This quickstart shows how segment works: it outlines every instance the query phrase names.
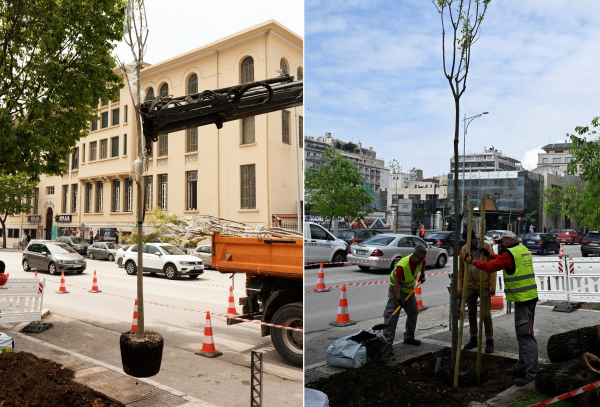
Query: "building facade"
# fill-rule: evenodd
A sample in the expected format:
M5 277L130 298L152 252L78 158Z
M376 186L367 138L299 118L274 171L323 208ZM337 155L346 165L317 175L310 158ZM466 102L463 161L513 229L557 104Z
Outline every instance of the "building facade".
M550 166L560 169L565 172L566 172L568 164L573 160L573 155L568 151L572 147L572 143L557 143L547 144L541 148L546 152L538 154L538 160L537 167ZM576 175L581 175L581 165L578 163Z
M485 172L492 171L519 171L523 169L520 161L506 155L492 146L490 149L486 148L485 146L483 152L468 152L458 157L459 172L463 170L463 162L465 172L472 172L481 171ZM450 172L453 173L455 162L454 157L450 157Z
M148 172L144 174L145 193L143 200L147 209L157 207L182 215L204 214L247 223L272 225L275 218L297 220L298 189L302 189L303 179L296 183L296 165L302 175L303 145L303 111L301 107L266 114L226 123L219 129L212 125L161 135L154 145ZM9 229L34 231L33 237L50 239L65 233L80 235L87 239L99 233L112 240L117 230L129 231L135 226L136 188L131 173L133 161L138 157L136 121L128 87L121 89L119 100L100 102L98 109L98 120L90 124L89 134L78 142L69 158L68 171L62 176L42 176L37 204L30 213L8 219ZM159 95L180 96L276 77L280 68L298 79L303 79L303 39L275 21L271 20L165 61L144 67L141 76L142 87L147 100Z

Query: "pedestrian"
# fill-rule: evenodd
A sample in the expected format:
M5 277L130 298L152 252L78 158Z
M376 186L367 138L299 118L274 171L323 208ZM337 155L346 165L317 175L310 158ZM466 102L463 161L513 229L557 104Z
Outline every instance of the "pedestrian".
M421 224L420 231L420 237L423 238L425 237L425 228L423 224Z
M463 348L465 350L475 349L478 345L477 301L480 300L480 314L483 319L486 340L485 347L485 353L494 353L494 348L493 327L491 315L491 296L495 296L497 273L485 273L471 264L467 273L464 270L464 259L467 254L467 247L466 244L461 248L460 255L457 292L459 298L463 299L463 290L464 278L466 275L467 281L467 291L465 296L467 303L468 309L470 340ZM479 240L476 236L475 231L471 230L471 248L469 251L470 256L475 259L479 259L481 253L488 259L493 249L490 244L482 241L484 247L480 247ZM480 277L483 277L484 292L480 292Z
M516 386L523 386L534 380L539 368L537 342L534 336L534 322L536 302L538 301L538 294L531 254L526 246L518 244L517 236L511 232L504 232L495 240L499 242L501 250L499 255L490 254L490 261L484 261L474 260L471 255L466 256L465 261L484 271L490 273L503 270L504 282L504 290L507 302L515 302L515 328L519 350L519 358L514 368L508 370L507 374L518 377L515 381Z
M543 232L546 233L547 233L547 229L545 225L543 228Z
M589 227L586 225L584 229L584 236L588 234L587 233L589 232Z
M492 247L494 254L499 254L499 246L497 241L496 243L496 240L499 236L500 235L496 232L494 232L492 236Z
M532 223L529 228L529 233L534 233L534 226Z
M28 244L31 240L31 238L27 232L26 234L26 243Z
M407 300L406 297L413 291L418 274L420 273L419 281L423 284L425 281L426 256L427 250L424 246L419 245L414 248L413 254L404 257L395 264L390 275L389 279L388 300L384 312L384 324L388 322L393 313L400 304L407 315L403 343L410 345L419 346L422 342L413 338L417 323L418 310L415 295L411 295ZM394 318L390 326L383 330L383 334L387 342L391 345L394 341L398 318Z
M411 231L414 236L416 236L417 228L416 224L414 223L416 222L412 222Z
M523 235L525 235L526 234L528 229L526 224L524 221L523 226Z
M105 241L104 236L100 236L98 240L100 242L104 242Z

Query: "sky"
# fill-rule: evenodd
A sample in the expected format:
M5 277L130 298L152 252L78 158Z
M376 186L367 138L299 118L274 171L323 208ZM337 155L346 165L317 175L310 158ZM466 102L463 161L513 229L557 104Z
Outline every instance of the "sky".
M448 173L453 152L455 113L451 89L443 73L441 17L430 1L416 0L393 1L375 0L305 0L305 135L316 137L331 132L332 137L372 147L385 162L395 159L402 163L403 173L415 167L422 169L425 178ZM461 99L460 154L463 150L463 119L487 111L487 115L474 119L468 127L465 147L467 152L479 152L491 146L509 156L522 161L525 168L535 168L540 147L553 142L564 142L567 133L573 133L576 126L589 125L593 117L600 115L600 2L595 0L560 0L496 1L492 0L485 15L479 39L473 46L466 90Z
M158 0L145 0L145 4L149 30L146 54L144 60L150 64L154 64L187 52L266 21L274 19L303 38L304 35L304 2L300 0L288 0L284 1L264 0L249 1L245 0L174 0L170 1ZM126 61L132 61L130 48L122 42L117 45L114 54Z

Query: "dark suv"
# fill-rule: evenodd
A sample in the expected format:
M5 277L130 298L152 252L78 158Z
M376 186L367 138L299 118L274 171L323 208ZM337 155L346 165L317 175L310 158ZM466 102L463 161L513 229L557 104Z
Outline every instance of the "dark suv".
M373 229L350 229L348 230L342 230L338 232L337 238L343 240L350 246L351 244L360 243L378 234L385 233L379 230Z
M73 236L60 236L55 240L58 242L64 243L68 245L72 248L78 253L83 256L87 255L87 250L90 245L84 238Z
M600 251L600 233L597 231L589 231L583 238L580 246L581 252L583 257L587 257L589 255L594 255L598 256Z

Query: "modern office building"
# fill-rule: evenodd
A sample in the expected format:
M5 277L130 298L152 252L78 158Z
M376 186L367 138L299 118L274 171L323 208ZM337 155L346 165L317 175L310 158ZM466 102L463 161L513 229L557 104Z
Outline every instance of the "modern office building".
M492 146L491 148L484 147L483 152L466 152L464 156L460 153L458 158L459 172L463 170L463 161L464 163L464 171L467 172L471 171L472 172L480 171L484 172L495 171L519 171L523 169L520 161L506 155ZM454 157L450 157L450 172L453 173L455 162Z

